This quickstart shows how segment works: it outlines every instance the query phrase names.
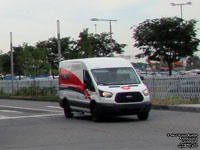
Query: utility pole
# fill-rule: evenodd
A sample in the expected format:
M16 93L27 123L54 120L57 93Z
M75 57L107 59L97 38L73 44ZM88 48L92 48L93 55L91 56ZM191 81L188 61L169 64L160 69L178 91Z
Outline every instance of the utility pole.
M13 59L13 46L12 42L13 44L12 39L12 32L10 32L10 45L11 59L11 90L13 95L14 93L14 82L13 84L14 80L13 82L14 78L14 72Z
M58 63L60 63L61 59L61 48L60 35L60 23L58 19L57 21L57 33L58 47Z

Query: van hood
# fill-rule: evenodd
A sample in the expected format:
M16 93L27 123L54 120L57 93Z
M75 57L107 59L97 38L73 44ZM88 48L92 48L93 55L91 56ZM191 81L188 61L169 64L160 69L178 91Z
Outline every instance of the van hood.
M99 84L98 89L102 91L112 92L114 95L114 93L125 92L131 92L140 91L140 92L146 89L147 89L145 85L143 84L131 84L127 85L100 85Z

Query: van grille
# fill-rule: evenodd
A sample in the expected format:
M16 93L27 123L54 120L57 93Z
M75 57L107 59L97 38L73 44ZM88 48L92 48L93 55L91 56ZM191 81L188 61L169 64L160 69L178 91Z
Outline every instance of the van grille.
M123 93L118 93L115 98L115 101L118 103L122 103L135 102L139 102L143 101L143 97L141 93L139 92L127 92Z

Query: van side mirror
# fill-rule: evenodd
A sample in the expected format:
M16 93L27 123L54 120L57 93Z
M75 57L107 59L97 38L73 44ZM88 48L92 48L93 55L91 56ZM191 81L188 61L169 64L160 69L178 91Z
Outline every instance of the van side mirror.
M144 77L142 76L140 76L140 78L143 82L144 81Z
M84 80L83 78L84 82L84 88L87 89L92 90L90 91L95 91L91 78L89 74L85 69L83 73L84 77L83 75Z
M93 82L85 81L84 82L84 88L92 91L95 91L94 87L92 83Z
M86 81L84 84L84 88L87 89L89 89L89 87Z

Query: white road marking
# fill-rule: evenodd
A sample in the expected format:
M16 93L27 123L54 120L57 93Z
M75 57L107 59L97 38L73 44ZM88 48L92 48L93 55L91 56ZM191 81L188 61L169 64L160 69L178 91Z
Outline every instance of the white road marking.
M49 108L62 109L61 107L57 106L45 106Z
M46 114L44 115L38 115L24 116L10 117L3 116L2 119L0 115L0 120L4 120L17 119L31 118L40 118L45 117L56 116L60 116L64 114Z
M55 113L53 114L47 114L35 115L23 116L19 116L11 117L0 115L0 120L18 119L29 118L39 118L43 117L58 116L63 115L63 111L52 110L42 109L37 109L25 107L10 106L4 105L0 105L1 108L5 108L2 110L0 110L0 112L9 113L23 113L23 109L24 110L40 111L48 113ZM21 109L22 111L22 112L13 110L6 110L6 108L13 109ZM51 106L48 108L60 108L56 106L55 106Z
M0 112L9 113L23 113L19 111L8 110L0 110Z
M20 107L12 106L0 105L0 107L9 108L19 109L28 110L39 111L52 112L60 112L62 111L49 110L41 109L37 109L25 107Z
M0 115L0 119L6 118L8 116L4 116Z

